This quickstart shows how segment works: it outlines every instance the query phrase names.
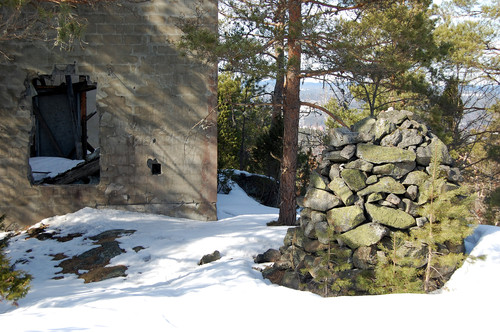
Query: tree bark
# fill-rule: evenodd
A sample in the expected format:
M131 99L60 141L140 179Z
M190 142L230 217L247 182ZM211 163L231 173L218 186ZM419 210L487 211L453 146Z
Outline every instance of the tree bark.
M296 225L296 196L295 187L297 163L298 139L299 118L300 106L300 78L301 56L301 46L298 40L301 35L301 0L288 0L289 25L288 48L288 62L286 72L286 80L283 116L284 125L283 152L280 187L280 213L278 223L285 225Z

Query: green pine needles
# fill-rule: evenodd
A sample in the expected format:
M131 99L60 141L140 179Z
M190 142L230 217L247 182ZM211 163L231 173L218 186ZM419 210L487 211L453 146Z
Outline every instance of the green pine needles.
M366 272L357 279L358 287L363 289L372 294L403 293L413 293L430 292L442 287L456 269L462 264L466 257L464 253L463 240L474 231L471 226L470 207L474 199L463 187L452 187L440 173L440 160L435 152L430 167L430 179L421 195L427 196L427 203L421 206L419 214L427 220L425 224L413 228L407 233L400 231L393 232L387 241L382 241L379 245L378 261L374 270Z
M29 284L32 278L31 276L23 271L13 269L8 259L3 252L4 246L6 241L2 241L0 245L0 301L8 301L17 306L17 301L25 296L28 292L30 287ZM0 216L0 225L1 225L5 217L6 216Z

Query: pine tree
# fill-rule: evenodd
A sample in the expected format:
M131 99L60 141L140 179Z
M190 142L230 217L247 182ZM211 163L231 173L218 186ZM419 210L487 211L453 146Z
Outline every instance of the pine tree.
M13 269L8 259L3 252L4 248L6 245L7 241L2 240L0 244L0 302L5 300L11 302L16 306L18 300L26 296L30 288L29 284L32 278L31 276L23 271ZM2 229L2 223L6 215L4 215L0 217L0 229Z
M422 206L419 213L429 221L422 226L413 228L407 233L400 231L391 232L390 240L380 244L379 248L383 254L378 255L375 270L371 273L360 276L358 282L361 287L374 294L381 294L399 292L430 292L441 287L449 278L454 271L461 265L465 258L463 243L465 238L473 232L470 209L474 197L468 193L465 187L451 187L441 175L438 153L434 153L430 167L430 178L420 195L427 198L427 203Z
M394 45L397 49L401 44L401 50L411 46L410 54L416 50L422 54L426 48L418 41L427 40L420 26L428 26L423 17L412 25L396 29L407 22L397 22L397 14L405 11L403 7L412 8L414 14L431 3L426 0L399 2L365 0L361 1L329 1L273 0L245 1L238 0L225 0L220 2L221 16L227 19L222 21L220 33L209 30L198 24L196 19L183 21L179 26L184 33L178 46L197 57L221 62L220 66L227 70L249 74L263 79L270 78L283 83L283 90L280 86L274 91L281 91L283 116L283 151L281 159L280 190L281 201L279 223L293 226L296 222L296 206L295 187L297 167L299 114L301 104L325 111L323 107L302 101L300 97L300 82L306 78L320 78L326 80L331 76L371 69L362 65L369 62L373 64L381 62L377 57L378 39L359 48L357 42L363 38L341 39L349 30L355 37L356 25L348 22L358 22L363 14L372 11L383 18L386 9L391 9L391 13L395 13L393 24L388 26L395 29L394 35L400 37ZM389 62L397 58L388 56L383 59ZM419 27L419 32L412 31ZM380 34L376 38L384 36Z

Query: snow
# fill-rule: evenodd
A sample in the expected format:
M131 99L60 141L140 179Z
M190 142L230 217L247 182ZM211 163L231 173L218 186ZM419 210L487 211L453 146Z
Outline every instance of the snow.
M66 242L47 240L28 239L24 233L11 239L6 252L13 262L23 258L28 262L15 265L35 276L30 293L16 307L0 302L0 324L2 331L115 331L278 331L343 331L498 331L496 302L500 294L500 227L479 226L473 235L467 239L467 247L475 257L485 256L484 260L468 261L454 274L443 290L435 294L402 294L327 298L274 285L263 279L261 273L254 269L253 256L272 248L281 246L287 227L267 227L266 223L278 218L278 209L261 206L248 196L236 185L229 195L218 195L218 211L220 220L216 222L204 222L153 215L110 210L83 209L75 213L46 219L42 223L49 226L48 231L56 231L64 235L80 232L85 235ZM87 284L73 275L66 275L60 280L51 279L60 270L49 255L62 252L69 256L80 254L94 246L88 237L116 228L137 230L134 234L119 238L120 245L126 252L112 259L111 265L124 264L128 266L127 277L117 278ZM223 257L218 261L198 266L199 258L218 249ZM131 249L136 246L146 247L137 253Z
M64 158L54 157L33 157L29 159L30 168L31 166L34 181L39 181L43 179L48 177L52 178L68 170L73 168L85 160L73 160Z

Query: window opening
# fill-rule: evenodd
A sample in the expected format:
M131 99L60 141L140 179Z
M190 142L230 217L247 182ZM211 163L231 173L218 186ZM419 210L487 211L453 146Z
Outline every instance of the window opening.
M88 76L74 74L74 66L70 65L63 71L55 69L53 74L39 76L31 81L33 93L32 102L35 121L30 150L30 165L32 169L32 181L36 184L55 184L98 183L100 173L98 139L99 126L96 105L96 93L97 85L89 80Z

